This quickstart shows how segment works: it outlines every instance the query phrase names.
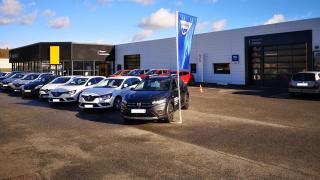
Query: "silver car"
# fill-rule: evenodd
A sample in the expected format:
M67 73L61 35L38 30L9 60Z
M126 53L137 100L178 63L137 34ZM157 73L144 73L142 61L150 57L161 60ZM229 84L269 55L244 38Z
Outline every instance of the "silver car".
M301 94L299 93L308 94L320 94L320 72L311 71L307 71L305 72L301 72L294 75L293 75L289 84L289 88L288 90L290 94L290 95Z

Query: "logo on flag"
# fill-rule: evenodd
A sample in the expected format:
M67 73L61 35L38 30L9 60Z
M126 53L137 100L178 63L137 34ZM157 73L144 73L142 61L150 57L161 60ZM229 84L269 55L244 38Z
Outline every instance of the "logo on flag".
M177 31L177 35L176 39L177 43L177 67L178 69L189 70L190 59L190 55L192 39L194 32L196 26L197 18L183 13L177 12L176 16L177 20L176 19L177 25L176 23Z
M188 22L184 20L182 20L180 21L181 27L181 32L183 36L185 36L189 30L191 28L192 24L191 22Z

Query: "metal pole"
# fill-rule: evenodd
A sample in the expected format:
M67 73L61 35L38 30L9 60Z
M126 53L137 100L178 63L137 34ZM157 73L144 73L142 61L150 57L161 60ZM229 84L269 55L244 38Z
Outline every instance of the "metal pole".
M178 89L178 95L179 111L179 122L176 122L182 124L182 117L181 106L181 102L180 85L180 77L179 62L179 58L178 51L179 53L178 44L178 36L179 32L178 25L178 11L176 11L176 51L177 55L176 53L177 61L177 79L178 85L177 83Z

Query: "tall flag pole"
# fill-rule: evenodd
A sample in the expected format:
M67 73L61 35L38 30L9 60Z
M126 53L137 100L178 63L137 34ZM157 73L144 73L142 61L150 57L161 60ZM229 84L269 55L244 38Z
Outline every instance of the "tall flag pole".
M177 62L177 71L178 85L179 111L180 119L178 123L182 123L181 103L180 82L180 70L189 70L190 68L190 55L192 40L197 21L197 18L177 11L176 14L176 40Z

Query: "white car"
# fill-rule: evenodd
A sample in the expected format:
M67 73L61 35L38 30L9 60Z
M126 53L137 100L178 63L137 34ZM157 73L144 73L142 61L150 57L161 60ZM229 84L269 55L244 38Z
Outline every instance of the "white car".
M105 77L99 76L82 76L74 78L70 81L70 82L57 88L50 91L49 94L49 101L50 103L67 102L77 102L80 94L85 90L85 89L94 87L96 84L105 79Z
M112 108L112 107L117 110L119 110L120 109L122 100L125 95L129 92L131 88L133 88L138 84L140 83L141 79L140 77L130 76L121 76L119 77L111 77L106 79L102 81L94 87L89 89L87 89L81 93L79 100L79 107L83 109L90 108L90 109L95 108Z
M73 77L74 78L78 76L60 76L62 77L58 77L53 80L49 83L43 86L39 91L39 98L49 98L49 92L53 89L55 89L59 87L60 86L67 84L72 81Z
M10 85L9 83L10 88L15 92L21 92L24 85L35 80L40 77L43 77L49 75L53 75L50 73L29 73L27 74L21 79L14 80Z
M320 94L320 72L312 71L308 71L304 72L301 72L293 75L291 80L289 84L289 88L288 90L290 95L301 94Z

